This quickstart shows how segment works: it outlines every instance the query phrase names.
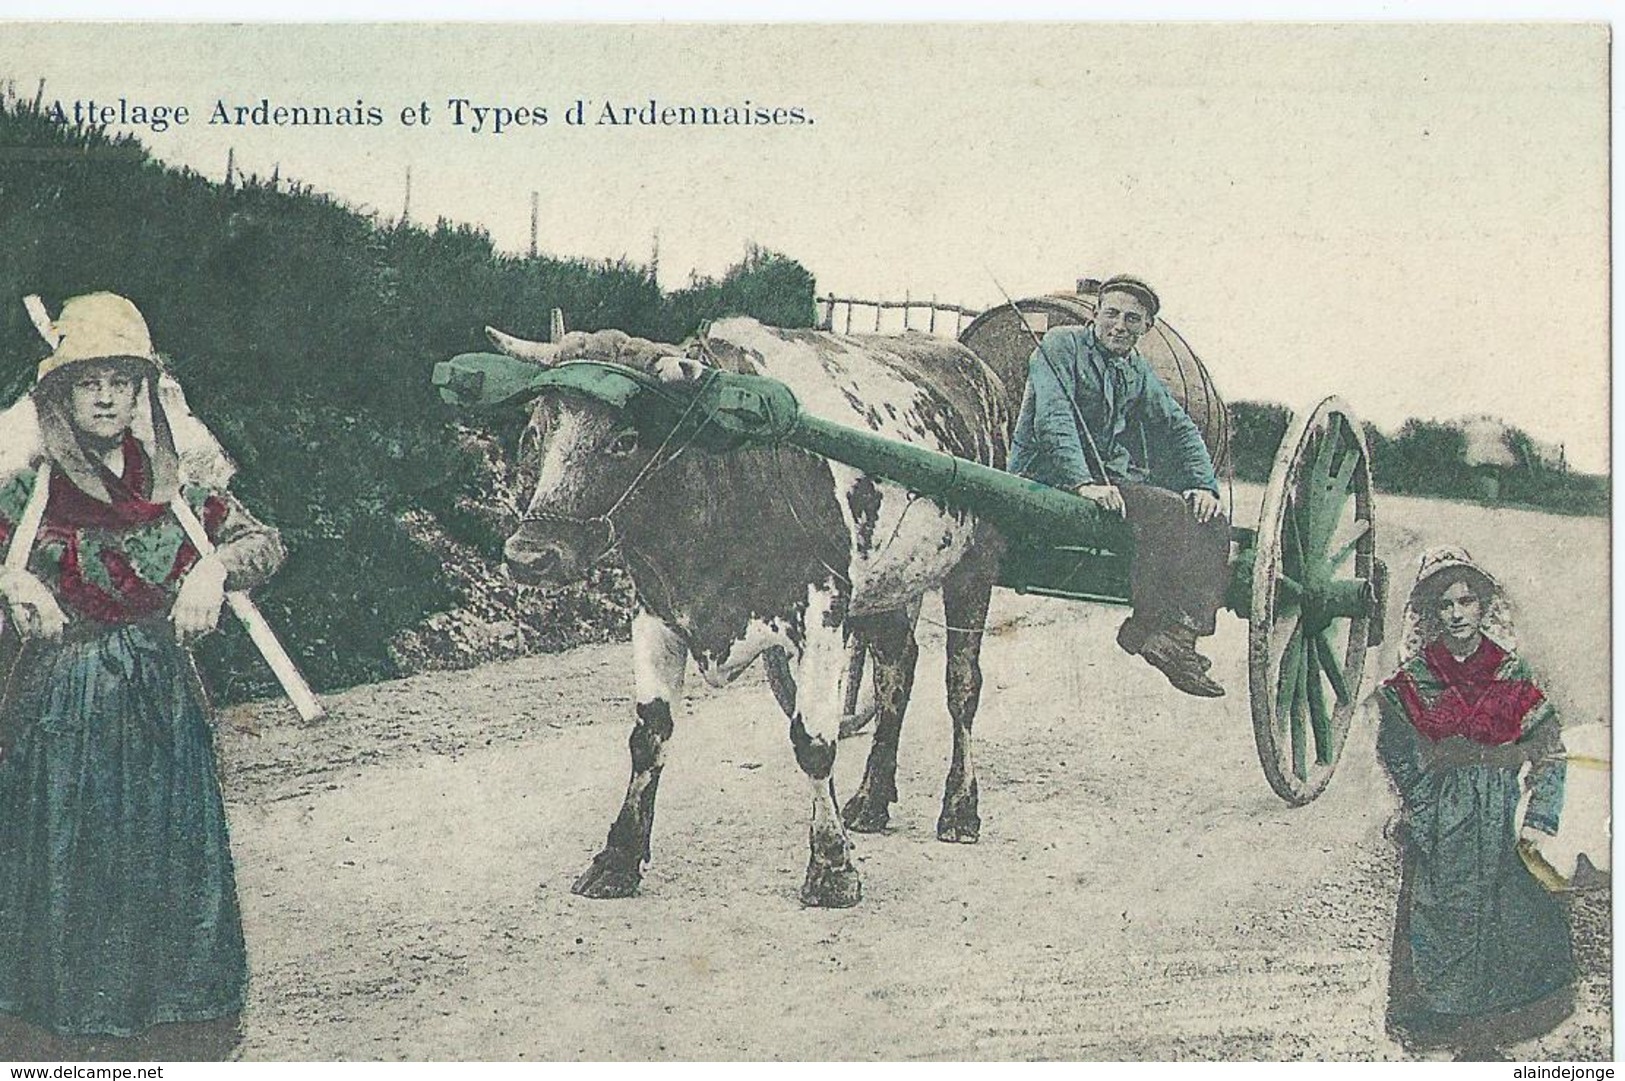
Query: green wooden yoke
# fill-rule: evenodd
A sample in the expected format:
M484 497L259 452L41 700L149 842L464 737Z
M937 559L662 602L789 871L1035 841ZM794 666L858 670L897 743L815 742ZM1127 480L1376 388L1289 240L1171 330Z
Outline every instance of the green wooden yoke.
M985 465L825 420L803 412L790 388L775 379L708 368L698 379L666 383L651 373L611 363L577 360L546 367L498 354L469 353L435 365L433 381L447 403L464 407L490 407L547 393L574 394L625 411L644 432L721 452L745 446L788 445L848 465L994 523L1010 543L999 582L1020 592L1128 604L1132 538L1126 522L1087 499ZM1250 562L1240 559L1227 603L1233 608L1245 605L1244 569L1250 578ZM1251 531L1237 531L1250 549Z

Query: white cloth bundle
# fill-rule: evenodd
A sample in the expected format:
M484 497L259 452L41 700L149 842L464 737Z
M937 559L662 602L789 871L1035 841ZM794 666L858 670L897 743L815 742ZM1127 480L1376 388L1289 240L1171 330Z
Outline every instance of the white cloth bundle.
M179 383L166 373L159 378L159 400L175 441L182 482L221 490L227 486L235 472L235 466L208 428L191 412ZM0 413L0 484L37 465L46 452L36 405L31 395L26 394ZM139 408L131 431L150 453L155 439L152 420L144 409Z
M1611 729L1600 723L1587 723L1563 729L1567 763L1564 791L1564 805L1557 834L1551 837L1531 830L1526 837L1543 862L1562 880L1560 888L1571 882L1577 870L1579 857L1584 854L1597 870L1611 873Z

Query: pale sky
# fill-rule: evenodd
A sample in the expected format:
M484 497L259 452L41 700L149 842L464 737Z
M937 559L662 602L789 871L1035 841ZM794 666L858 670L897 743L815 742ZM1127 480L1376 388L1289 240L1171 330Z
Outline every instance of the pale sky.
M1337 392L1362 416L1390 429L1405 418L1495 413L1566 449L1576 469L1608 468L1608 85L1606 28L1594 25L1022 25L259 27L0 26L0 70L28 97L44 76L47 99L186 104L192 123L142 138L159 158L220 177L230 147L242 169L291 177L394 217L412 168L412 217L480 223L505 250L528 246L531 191L540 192L540 249L552 255L646 259L658 229L663 285L725 270L751 240L787 253L813 270L821 293L941 299L980 308L999 301L990 273L1020 297L1068 287L1079 277L1134 271L1159 286L1167 318L1205 358L1224 397L1302 402ZM802 106L815 123L783 128L622 128L565 125L563 110L577 99L635 105L660 104ZM267 97L276 105L379 105L387 124L369 128L233 128L205 124L216 98L249 106ZM452 98L548 109L548 125L491 135L452 127L446 103ZM401 127L400 110L426 100L435 112L428 128Z

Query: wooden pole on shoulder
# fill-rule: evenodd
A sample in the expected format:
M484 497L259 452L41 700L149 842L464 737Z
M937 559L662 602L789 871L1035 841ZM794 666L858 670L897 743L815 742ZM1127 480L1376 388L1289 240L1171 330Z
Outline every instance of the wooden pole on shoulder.
M271 627L247 593L242 591L228 591L225 595L226 602L243 625L302 719L308 723L325 716L325 711ZM196 514L182 496L176 495L170 503L170 509L200 556L212 555L216 550Z

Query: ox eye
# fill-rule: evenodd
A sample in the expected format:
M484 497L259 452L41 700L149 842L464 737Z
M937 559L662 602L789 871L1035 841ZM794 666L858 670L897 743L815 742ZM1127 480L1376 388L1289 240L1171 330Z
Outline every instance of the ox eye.
M534 426L528 426L522 433L513 455L511 476L514 484L525 491L527 496L539 478L542 437L540 431Z
M608 449L610 454L623 457L632 454L638 447L638 433L634 430L625 430L616 435Z

